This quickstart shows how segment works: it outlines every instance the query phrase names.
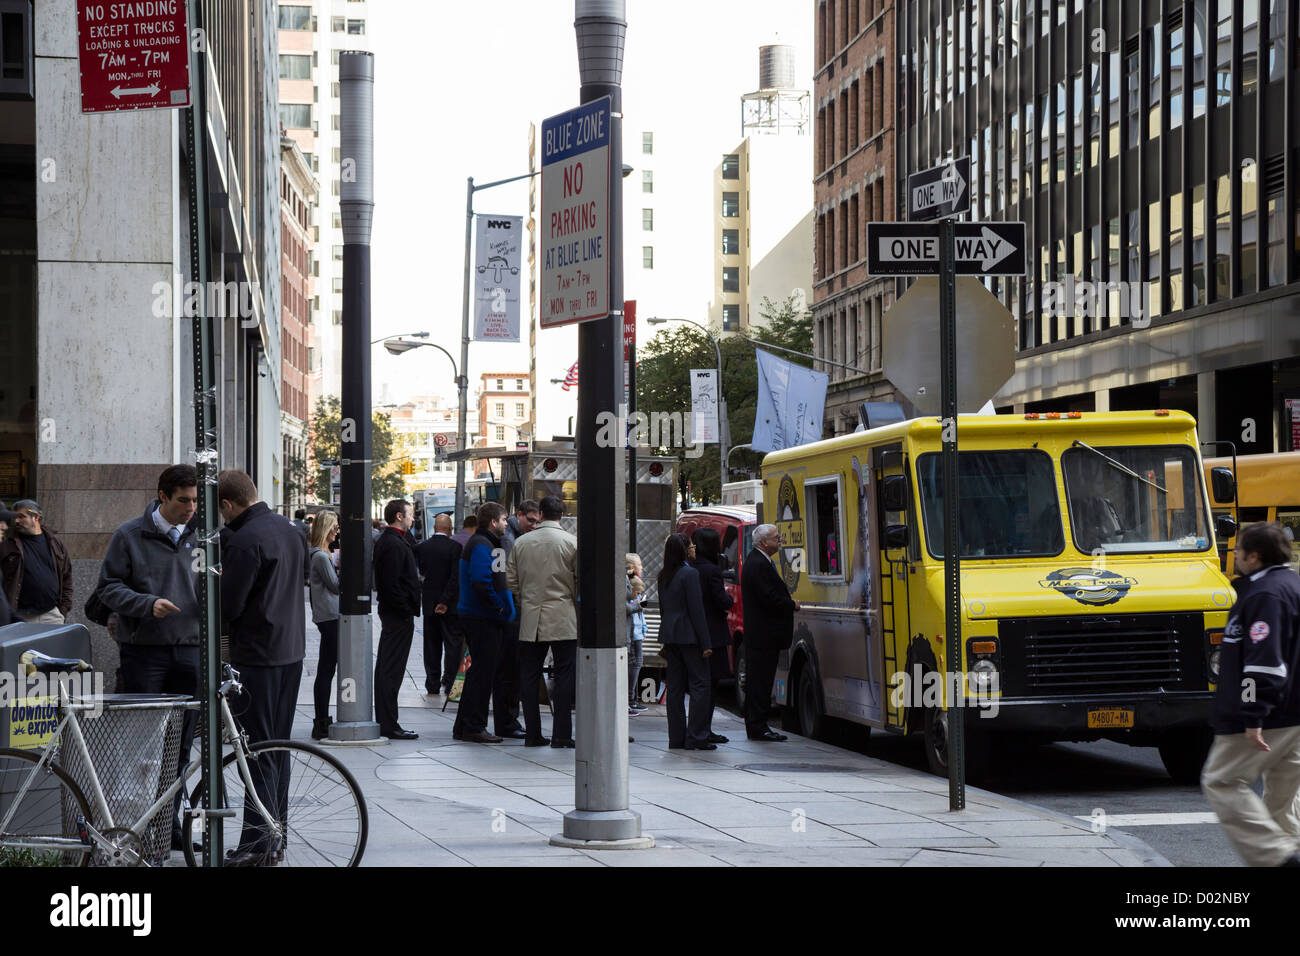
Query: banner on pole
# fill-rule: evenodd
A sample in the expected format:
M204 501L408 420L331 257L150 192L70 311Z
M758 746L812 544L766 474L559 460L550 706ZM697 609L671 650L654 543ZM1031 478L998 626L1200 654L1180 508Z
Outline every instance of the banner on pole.
M754 451L771 452L822 439L823 416L829 377L825 374L781 359L757 348L758 391L756 416L751 445Z
M474 341L520 342L520 261L523 229L521 217L493 215L477 215L476 267L474 275L475 317Z
M718 402L717 369L692 369L690 373L692 404L692 440L694 444L709 443L717 443L719 439L717 428Z

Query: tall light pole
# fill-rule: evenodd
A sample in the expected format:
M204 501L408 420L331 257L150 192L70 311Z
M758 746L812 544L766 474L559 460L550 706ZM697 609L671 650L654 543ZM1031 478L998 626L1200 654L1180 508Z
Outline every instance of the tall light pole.
M689 319L676 318L652 317L647 319L647 323L657 325L672 322L678 322L692 325L704 332L709 338L715 349L717 364L717 377L718 399L716 404L720 470L719 503L722 498L722 485L726 483L728 451L724 428L726 416L725 398L723 393L722 358L718 339L711 330L702 324Z
M461 443L458 451L463 454L466 449L468 401L468 356L470 340L470 309L472 273L473 212L473 199L476 192L539 176L539 171L528 173L476 186L473 177L467 177L464 263L463 306L460 362L458 422L458 439ZM455 527L459 528L463 524L465 499L465 458L458 458L456 462L456 492Z

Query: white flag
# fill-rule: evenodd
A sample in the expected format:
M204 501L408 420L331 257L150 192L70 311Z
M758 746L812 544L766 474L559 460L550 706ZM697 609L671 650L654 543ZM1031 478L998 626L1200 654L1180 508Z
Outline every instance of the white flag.
M473 277L476 308L474 341L520 342L520 258L523 229L521 217L478 215L477 220L476 268Z
M718 442L718 394L716 378L716 369L691 369L690 374L692 402L692 444L713 443Z
M756 348L758 376L758 390L756 416L751 443L752 450L768 452L793 447L821 439L823 416L829 376L789 362Z

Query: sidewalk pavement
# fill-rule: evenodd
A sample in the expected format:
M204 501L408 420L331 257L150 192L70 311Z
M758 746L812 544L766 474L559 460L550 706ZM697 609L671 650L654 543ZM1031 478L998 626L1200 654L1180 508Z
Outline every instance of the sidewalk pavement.
M402 726L420 733L419 740L329 748L358 778L369 808L369 838L362 863L366 866L729 866L798 865L915 866L1170 866L1145 843L1115 830L1100 834L1070 817L968 786L966 811L948 812L947 780L796 736L780 744L747 741L742 720L719 709L713 729L732 740L715 751L668 750L664 707L656 706L630 721L630 808L640 813L643 832L656 838L653 850L582 850L549 846L574 800L574 749L524 748L521 739L488 746L451 740L456 704L424 695L421 622L419 618L400 700ZM307 653L293 737L309 739L319 634L309 623ZM550 715L543 707L544 732L549 736Z

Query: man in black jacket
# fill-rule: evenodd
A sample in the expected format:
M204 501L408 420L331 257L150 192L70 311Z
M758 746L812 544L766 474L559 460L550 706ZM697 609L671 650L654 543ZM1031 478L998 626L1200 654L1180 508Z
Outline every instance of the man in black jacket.
M193 466L182 464L169 467L158 478L157 497L141 516L121 524L114 533L102 563L97 590L104 605L118 615L116 638L119 643L121 684L125 692L147 694L171 693L197 696L199 689L199 653L200 611L197 594L197 576L191 552L196 543L191 521L198 507L197 477ZM182 773L188 762L198 714L187 711L183 723L178 767ZM183 849L178 791L173 818L172 850Z
M1219 680L1210 722L1216 736L1202 774L1202 788L1228 836L1247 865L1300 867L1300 684L1295 676L1300 668L1300 578L1291 567L1291 542L1284 528L1276 523L1254 523L1238 533L1234 568L1244 576L1233 582L1238 594L1220 644ZM1261 776L1264 782L1262 799L1252 788Z
M462 658L462 636L457 615L459 564L462 546L450 537L452 526L451 516L444 513L436 516L434 522L434 534L415 549L418 568L422 578L424 660L426 676L426 692L431 695L450 692Z
M746 667L745 708L746 731L749 739L761 741L785 741L787 737L770 729L766 723L779 652L790 647L793 634L793 613L800 605L793 600L772 559L781 545L780 531L772 524L758 525L753 534L753 548L746 557L742 570L741 588L744 614L744 648Z
M222 546L221 608L223 625L229 635L231 663L241 673L243 708L236 701L234 708L250 743L291 737L305 650L305 604L303 592L303 554L301 537L289 520L258 500L257 489L247 473L227 469L218 475L219 510L229 532ZM271 760L261 759L250 764L254 787L263 804L274 811L283 827L288 817L289 756L285 753ZM272 865L280 859L283 847L271 845L261 815L246 803L241 843L226 862L228 866Z
M406 669L413 633L414 619L420 612L420 583L415 555L408 532L414 520L410 503L402 499L393 499L385 507L386 526L373 546L373 565L381 629L374 679L374 691L376 718L382 735L395 740L415 740L419 734L401 728L398 722L398 692Z

